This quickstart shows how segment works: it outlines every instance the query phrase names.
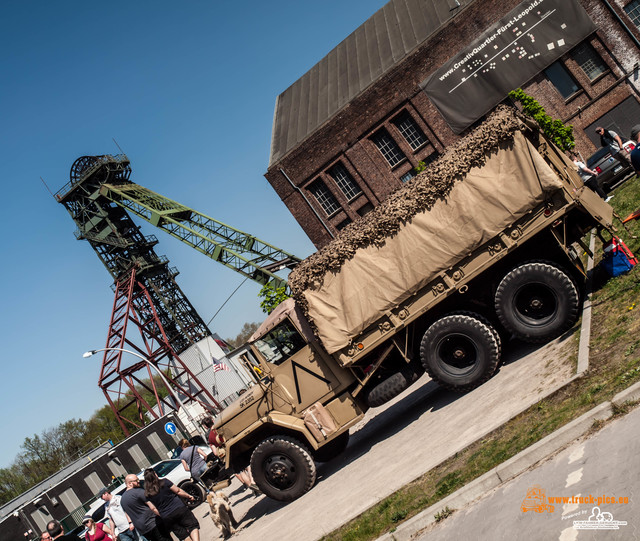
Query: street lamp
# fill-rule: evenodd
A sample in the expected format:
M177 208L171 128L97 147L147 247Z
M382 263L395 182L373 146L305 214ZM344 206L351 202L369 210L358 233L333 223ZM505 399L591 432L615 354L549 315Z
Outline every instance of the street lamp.
M186 416L196 429L199 434L199 426L194 419L177 393L172 388L165 376L158 368L158 367L147 358L137 352L126 349L114 347L109 347L107 348L102 348L88 351L83 354L83 358L88 358L99 352L110 351L118 351L130 354L142 360L148 367L153 369L160 377L174 399L185 412ZM159 406L162 411L162 407L159 403Z

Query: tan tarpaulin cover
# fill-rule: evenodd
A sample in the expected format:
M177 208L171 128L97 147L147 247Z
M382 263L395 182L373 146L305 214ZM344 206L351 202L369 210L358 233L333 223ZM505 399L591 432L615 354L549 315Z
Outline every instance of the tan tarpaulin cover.
M460 258L460 254L466 254L490 239L545 198L544 193L560 188L563 184L521 132L516 132L512 141L503 143L488 159L484 167L473 167L463 180L455 183L447 199L436 202L430 211L417 214L381 247L371 246L358 250L352 258L344 263L338 273L328 272L319 288L305 290L304 295L308 303L308 315L315 324L318 335L328 352L333 353L347 345L384 312L396 306L433 279L436 274L454 265Z

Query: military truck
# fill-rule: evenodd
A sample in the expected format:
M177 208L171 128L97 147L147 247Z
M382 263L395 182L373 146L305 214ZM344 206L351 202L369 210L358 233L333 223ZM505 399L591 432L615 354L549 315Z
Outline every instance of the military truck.
M533 125L512 108L500 107L478 128L449 148L441 158L365 216L347 227L336 239L301 263L288 277L293 297L278 306L250 339L242 358L254 376L256 384L219 415L214 428L225 439L226 465L238 471L250 465L256 483L268 497L287 502L305 494L315 483L317 461L328 461L346 448L350 429L370 407L377 407L398 395L425 372L442 387L466 393L492 377L500 363L502 338L514 338L539 344L567 332L577 321L585 275L580 255L589 251L583 238L592 229L612 231L612 208L582 184L572 162Z

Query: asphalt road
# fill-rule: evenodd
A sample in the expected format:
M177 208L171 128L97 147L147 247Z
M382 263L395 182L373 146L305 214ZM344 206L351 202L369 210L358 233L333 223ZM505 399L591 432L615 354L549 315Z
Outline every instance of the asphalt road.
M640 409L636 409L624 417L614 420L593 436L581 439L535 468L506 483L465 508L458 511L415 538L424 541L448 541L453 539L496 540L525 539L529 541L582 541L591 540L624 541L640 539L640 440ZM583 498L583 502L556 503L551 499L559 496ZM628 503L620 502L621 498L628 498Z
M263 497L255 498L247 491L243 491L236 480L225 492L231 497L236 517L242 521L234 540L314 541L355 517L384 498L428 471L447 458L497 427L562 385L572 377L574 368L568 358L578 350L575 337L571 335L556 340L538 349L517 343L503 345L504 364L493 378L473 392L461 396L441 389L425 376L401 395L384 406L370 410L362 421L352 429L350 442L345 453L331 462L318 465L318 479L315 487L301 498L287 505ZM203 539L222 538L209 517L208 507L204 503L196 511L201 523Z

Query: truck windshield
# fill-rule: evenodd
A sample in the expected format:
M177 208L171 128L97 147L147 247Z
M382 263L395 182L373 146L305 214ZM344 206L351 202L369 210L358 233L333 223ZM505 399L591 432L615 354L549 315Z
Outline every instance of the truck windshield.
M255 346L258 350L268 362L278 365L301 349L305 346L305 342L300 334L289 320L285 320L266 334L261 338L255 341Z

